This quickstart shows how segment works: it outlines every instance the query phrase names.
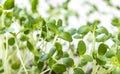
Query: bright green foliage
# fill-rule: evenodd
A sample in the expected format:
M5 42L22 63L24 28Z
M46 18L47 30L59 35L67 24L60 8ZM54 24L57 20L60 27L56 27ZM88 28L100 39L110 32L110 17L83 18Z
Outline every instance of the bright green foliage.
M2 7L0 5L0 17L2 15L3 11Z
M105 56L108 58L113 58L111 57L115 56L115 52L112 50L110 50L106 52Z
M72 28L67 31L72 35L74 35L75 34L77 30L74 28Z
M112 34L110 32L108 35L104 34L104 35L100 37L96 37L96 41L99 42L104 42L111 38L112 36Z
M100 56L96 58L97 63L100 65L105 65L107 61L106 57L102 56Z
M51 69L52 67L56 62L53 58L52 58L51 57L48 61L50 62L48 64Z
M37 67L39 70L43 70L42 69L44 66L44 62L39 61L37 65Z
M55 44L57 52L56 57L56 59L60 59L63 55L62 46L60 43L56 42Z
M88 62L92 62L93 58L89 55L83 55L83 58Z
M100 55L104 55L106 53L108 46L107 45L102 43L102 44L99 45L98 50L98 54Z
M15 44L15 39L16 38L12 37L8 39L8 44L12 46L13 45Z
M56 72L57 73L62 73L66 71L66 69L65 65L61 64L56 64L58 63L54 64L52 67L52 70Z
M116 17L115 16L112 20L112 23L110 23L114 26L120 26L120 19Z
M83 55L83 57L80 61L79 66L82 67L88 63L88 62L92 62L93 60L93 58L89 55Z
M56 50L56 47L52 47L49 52L49 56L53 56Z
M50 1L51 0L44 0L48 6L48 9L44 12L48 14L47 17L42 15L41 9L39 13L39 9L38 5L40 5L42 1L38 0L28 0L30 4L28 5L31 5L29 9L26 8L28 7L19 7L18 3L17 5L15 1L16 0L4 0L3 2L0 0L0 42L0 74L54 74L61 74L65 73L74 74L102 74L98 72L102 72L106 74L120 74L120 31L119 33L120 27L120 19L119 17L115 17L111 20L111 24L117 28L118 28L118 32L109 32L109 30L105 27L101 26L100 22L102 22L100 20L96 19L91 22L90 23L88 17L86 21L86 25L82 25L82 24L77 28L70 28L68 27L70 23L71 22L68 22L70 18L69 17L71 16L79 18L79 14L75 11L71 10L69 7L69 3L72 3L71 0L65 0L62 4L52 5ZM82 5L86 4L92 8L92 10L88 11L87 16L90 17L90 13L91 14L96 11L102 14L104 13L100 11L99 10L96 4L92 4L87 1ZM113 6L113 8L115 8L120 9L120 7L112 4L113 3L109 0L104 0L109 6ZM111 46L107 42L108 40L113 41ZM89 69L89 64L94 64ZM78 43L76 45L76 41L77 39Z
M57 23L57 27L61 27L62 25L62 20L60 19L58 19Z
M12 0L6 0L3 6L4 8L4 9L8 10L13 8L14 6L14 2L16 1Z
M31 0L31 7L33 12L37 12L37 8L38 2L40 0Z
M120 48L118 48L116 52L116 55L119 62L120 62Z
M43 62L49 58L49 54L45 54L47 53L44 54L40 56L40 61Z
M67 41L72 42L73 40L71 34L70 34L67 32L63 32L61 33L60 33L59 37Z
M96 32L98 35L104 33L107 35L108 35L108 32L106 28L105 27L101 27L97 29Z
M118 34L118 39L120 42L120 31Z
M80 56L85 54L86 50L86 45L84 41L82 40L81 40L78 42L77 51Z
M21 35L20 40L23 41L27 41L29 38L25 35Z
M47 25L50 30L56 34L57 33L58 33L57 29L56 22L55 20L51 20L50 23L49 21Z
M74 69L74 74L85 74L83 70L79 67L78 67Z
M84 34L85 35L91 30L89 26L85 25L83 26L82 26L79 28L78 29L77 33L80 34Z
M64 64L69 67L69 66L73 66L74 64L74 62L72 58L66 57L64 58L62 58L62 60L63 64Z
M32 52L34 52L34 48L32 44L28 41L27 40L27 45L28 49Z
M20 68L20 64L22 64L20 62L16 62L12 64L11 67L11 68L15 70Z

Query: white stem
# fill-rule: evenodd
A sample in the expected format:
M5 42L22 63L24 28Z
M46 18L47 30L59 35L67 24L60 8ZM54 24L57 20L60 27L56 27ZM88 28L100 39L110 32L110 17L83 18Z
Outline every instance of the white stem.
M51 69L48 69L44 71L39 74L44 74Z
M22 59L21 54L19 50L19 48L17 44L17 43L16 41L17 53L18 51L18 56L20 60L24 70L26 74L28 74L27 70ZM17 42L17 39L16 40Z

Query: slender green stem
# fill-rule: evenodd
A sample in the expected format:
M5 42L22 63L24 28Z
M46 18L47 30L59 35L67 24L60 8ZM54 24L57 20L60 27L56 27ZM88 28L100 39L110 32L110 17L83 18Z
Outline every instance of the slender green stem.
M53 43L52 41L52 45L54 45L57 39L58 35L57 34L54 38Z

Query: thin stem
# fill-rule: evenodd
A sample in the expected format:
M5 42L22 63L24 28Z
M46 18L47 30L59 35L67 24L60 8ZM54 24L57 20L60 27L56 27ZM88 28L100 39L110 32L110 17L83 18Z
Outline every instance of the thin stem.
M44 74L51 69L48 69L44 71L39 74Z
M57 40L58 35L57 34L54 38L52 45L54 45L56 40Z
M19 48L17 43L16 41L17 53L18 51L18 56L20 60L24 70L26 74L28 74L27 70L22 59ZM16 40L17 42L17 39Z
M95 49L96 39L95 33L96 29L96 24L94 25L93 34L93 40L92 49L92 53L95 53ZM96 70L96 60L94 60L93 63L93 69L91 74L95 74Z
M51 74L52 70L51 71L50 69L49 74Z

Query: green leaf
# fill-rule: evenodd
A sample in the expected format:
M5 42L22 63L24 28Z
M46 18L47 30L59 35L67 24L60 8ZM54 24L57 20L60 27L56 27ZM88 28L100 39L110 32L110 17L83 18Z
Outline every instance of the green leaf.
M83 58L88 62L92 62L93 58L89 55L83 55Z
M99 42L104 42L108 40L108 39L112 37L112 34L110 32L108 35L104 34L100 37L99 38L99 34L96 38L96 41Z
M40 61L42 62L46 61L49 57L49 54L45 54L47 53L44 54L40 56Z
M55 46L51 48L49 52L49 56L53 56L56 50L56 47Z
M29 38L25 35L21 35L20 38L21 41L27 41Z
M13 8L14 6L14 2L16 1L12 0L6 0L3 6L4 8L4 9L8 10Z
M0 60L0 67L4 66L3 65L3 62L1 58Z
M113 58L111 57L115 56L115 52L112 50L110 50L106 52L105 56L108 58Z
M69 55L67 51L64 51L63 53L63 57L69 57Z
M57 60L63 57L63 51L61 50L62 51L58 51L56 57L55 57Z
M118 48L116 52L116 55L119 62L120 62L120 48Z
M37 12L37 8L38 2L40 0L31 0L31 4L32 8L31 6L33 12Z
M55 64L52 66L52 70L58 74L58 73L62 73L66 71L66 69L65 65L61 64Z
M100 56L96 58L97 63L100 65L105 65L107 60L106 57L102 56Z
M11 19L7 18L6 17L4 23L5 27L10 27L11 23L12 23Z
M34 48L32 44L28 41L27 40L27 45L28 49L32 52L34 52Z
M22 64L20 62L16 62L12 64L11 67L11 68L15 70L20 68L20 64Z
M75 68L74 69L74 73L72 74L85 74L83 70L79 67Z
M86 51L86 45L83 40L81 40L78 42L77 51L79 55L84 55Z
M0 28L0 34L2 34L6 33L6 28L4 27L2 28Z
M74 62L72 58L66 57L64 58L62 58L62 60L63 64L64 64L69 67L70 65L70 67L74 66Z
M57 27L61 27L62 25L62 20L60 19L58 19L57 23Z
M105 44L101 43L98 48L98 54L100 55L104 55L106 53L108 46Z
M2 15L3 11L2 6L0 6L0 17Z
M56 62L52 57L51 59L50 57L49 62L48 64L51 69L52 67Z
M44 62L39 61L37 65L37 68L40 70L42 70L44 66Z
M62 46L60 43L56 42L55 44L57 52L56 59L60 59L63 55Z
M83 58L80 60L79 67L83 67L85 65L89 62L92 62L93 60L93 58L89 55L83 55Z
M55 46L57 50L57 51L61 51L62 50L62 46L58 41L57 43L56 41Z
M72 42L73 40L71 34L70 34L67 32L63 32L61 33L60 33L59 37L67 41Z
M67 31L72 35L74 35L75 34L77 30L74 28L72 28Z
M91 30L89 26L85 25L84 25L79 28L78 29L77 33L80 34L84 34L85 35Z
M120 31L118 34L118 39L120 42Z
M104 33L107 35L108 35L108 32L106 28L102 26L103 27L99 27L96 31L96 32L98 35Z
M26 30L25 29L24 34L29 34L30 32L30 30Z
M114 26L120 26L120 19L116 17L115 16L112 20L112 23L110 23Z
M74 38L77 39L81 39L85 36L81 35L75 35Z
M15 44L15 40L14 37L12 37L8 39L8 44L11 46Z
M53 32L56 34L58 33L57 26L56 25L56 21L55 20L51 20L51 21L47 23L48 28Z
M97 25L96 26L100 24L101 23L100 20L95 20L93 23L93 25Z
M88 62L86 59L82 58L80 61L79 65L77 66L81 67L85 66Z
M66 0L63 4L63 8L67 10L68 9L68 5L70 1L71 0Z

